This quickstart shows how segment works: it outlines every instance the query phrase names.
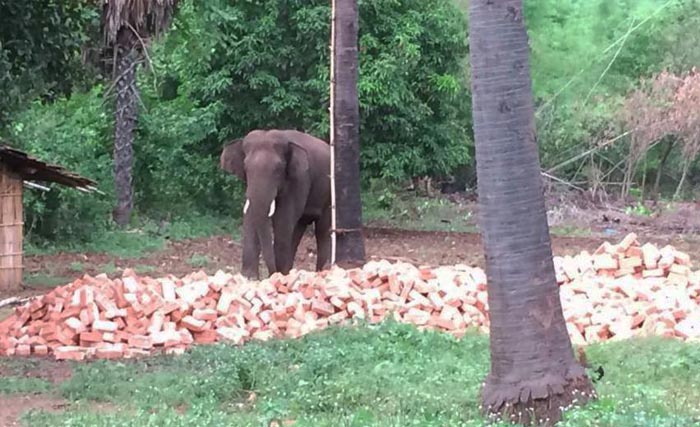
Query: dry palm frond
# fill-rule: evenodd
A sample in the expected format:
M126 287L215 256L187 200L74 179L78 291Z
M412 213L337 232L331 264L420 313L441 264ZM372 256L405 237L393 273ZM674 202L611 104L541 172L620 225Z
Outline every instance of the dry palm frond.
M117 42L121 32L132 32L135 39L146 40L153 36L157 37L169 26L177 4L177 0L104 0L102 20L103 31L106 45L112 45Z

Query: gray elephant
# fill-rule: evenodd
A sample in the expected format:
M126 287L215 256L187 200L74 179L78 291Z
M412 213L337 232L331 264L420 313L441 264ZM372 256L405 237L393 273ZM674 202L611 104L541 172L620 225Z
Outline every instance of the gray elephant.
M308 134L293 130L273 130L253 130L244 137L224 145L220 159L221 168L243 180L246 185L246 200L243 209L243 243L242 274L248 278L259 279L259 256L261 251L269 274L279 272L286 274L291 270L300 241L309 224L314 223L317 248L317 271L326 268L330 258L330 233L331 221L330 198L330 146L325 142Z

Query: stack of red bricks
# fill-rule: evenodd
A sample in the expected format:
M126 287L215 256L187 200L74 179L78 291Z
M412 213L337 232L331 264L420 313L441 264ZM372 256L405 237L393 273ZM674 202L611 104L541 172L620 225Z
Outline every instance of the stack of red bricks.
M554 258L563 309L573 343L579 345L613 339L626 339L631 337L656 335L694 340L700 338L700 272L693 272L690 256L669 245L660 248L650 243L640 245L636 234L631 233L615 245L606 242L591 254L585 251L575 256L558 257Z
M160 352L179 354L195 343L229 342L240 344L252 339L295 338L316 330L361 319L376 323L390 316L401 322L411 323L421 328L439 329L460 336L472 327L488 333L488 310L485 273L480 269L461 265L433 269L377 260L355 270L334 269L320 273L294 271L287 276L277 275L258 283L219 271L213 277L201 272L178 279L172 276L155 279L127 272L119 279L86 276L17 308L14 314L0 323L0 352L9 356L52 355L57 359L128 358ZM700 274L691 271L690 257L668 245L660 249L650 244L640 245L633 233L616 245L606 243L592 254L584 252L574 257L558 257L554 259L562 304L572 341L579 345L605 340L653 334L686 339L700 338Z
M335 269L324 273L294 272L287 276L277 275L260 282L248 282L241 277L220 272L210 277L201 272L181 278L169 277L157 279L136 276L133 272L126 272L122 278L113 280L104 275L93 277L87 276L16 309L15 314L0 323L0 353L20 356L53 354L57 359L81 360L93 357L107 359L146 355L154 352L181 353L193 343L203 344L224 341L239 344L251 339L265 340L275 337L298 337L327 326L357 319L379 322L390 314L400 321L413 323L422 328L434 327L460 334L473 326L483 326L486 322L486 278L481 270L468 267L430 269L385 262L370 262L362 269L349 270Z

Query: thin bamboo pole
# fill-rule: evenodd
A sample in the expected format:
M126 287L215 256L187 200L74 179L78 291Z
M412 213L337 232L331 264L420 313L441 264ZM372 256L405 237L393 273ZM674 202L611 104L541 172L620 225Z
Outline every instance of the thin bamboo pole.
M331 195L331 265L335 265L336 261L337 244L336 223L337 218L336 209L336 194L335 171L335 134L334 117L335 85L335 46L336 42L335 38L336 16L336 0L331 0L331 30L330 53L330 105L329 109L330 119L330 152L331 156L330 163Z

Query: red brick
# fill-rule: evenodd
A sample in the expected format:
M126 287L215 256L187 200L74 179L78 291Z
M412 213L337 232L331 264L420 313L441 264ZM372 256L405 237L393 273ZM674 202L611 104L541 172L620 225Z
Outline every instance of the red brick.
M58 360L69 360L80 361L85 359L86 355L86 350L80 347L72 346L61 346L54 349L54 357Z
M94 343L101 342L102 340L102 333L98 331L91 331L89 332L85 332L81 333L79 337L81 341L88 343Z
M333 305L325 301L315 299L312 304L312 310L320 315L329 316L335 313L335 309Z
M131 335L128 340L128 346L143 349L152 349L153 345L151 338L147 336L141 335Z
M31 353L31 349L30 345L26 344L21 344L16 347L16 355L19 356L29 356Z
M181 324L186 328L194 332L201 332L203 329L206 322L202 320L197 319L191 316L187 316L182 319Z
M41 356L49 355L48 354L48 346L46 345L35 345L34 347L33 345L33 350L34 354Z
M196 319L206 321L214 321L218 318L218 314L216 310L207 308L205 309L195 309L192 316Z
M214 330L208 330L200 332L195 332L193 335L195 343L202 344L210 344L216 342L217 338L217 332Z
M115 346L115 347L102 348L98 348L95 354L96 358L101 359L118 359L123 357L124 353L121 348Z

